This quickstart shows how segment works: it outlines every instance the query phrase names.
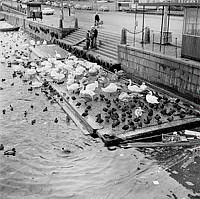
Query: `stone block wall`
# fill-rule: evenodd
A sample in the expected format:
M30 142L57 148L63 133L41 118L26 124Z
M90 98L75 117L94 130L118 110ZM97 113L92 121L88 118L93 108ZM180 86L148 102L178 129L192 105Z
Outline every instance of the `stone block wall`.
M162 85L171 89L175 92L179 92L181 95L186 96L196 102L200 104L200 62L188 61L167 56L155 53L156 52L147 51L133 47L124 45L118 45L118 60L123 70L126 71L129 76L133 75L134 76L158 85Z

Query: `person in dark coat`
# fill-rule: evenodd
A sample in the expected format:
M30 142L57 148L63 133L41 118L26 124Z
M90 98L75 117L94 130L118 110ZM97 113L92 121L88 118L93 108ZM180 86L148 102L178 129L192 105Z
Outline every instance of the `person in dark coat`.
M93 37L94 35L93 40L93 48L96 48L97 50L97 41L98 31L96 27L93 29Z
M90 30L88 30L86 34L86 50L88 50L90 46Z
M98 13L96 13L95 16L95 26L98 26L99 24L100 18Z
M36 20L36 15L35 11L32 12L33 20Z

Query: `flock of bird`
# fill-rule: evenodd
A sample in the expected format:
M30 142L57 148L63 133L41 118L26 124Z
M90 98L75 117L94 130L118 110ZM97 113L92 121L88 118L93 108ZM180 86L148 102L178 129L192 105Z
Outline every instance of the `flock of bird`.
M69 52L63 60L61 56L56 50L54 56L49 55L44 59L33 61L30 60L30 52L28 45L23 52L17 49L17 42L14 49L11 45L8 50L2 53L3 57L0 62L8 62L8 67L12 67L13 71L13 78L18 74L25 82L29 81L30 88L29 89L30 93L34 88L40 88L50 102L54 102L56 101L63 102L63 99L60 95L49 83L58 84L62 90L62 94L66 99L74 104L78 111L81 107L83 110L81 114L84 118L89 115L93 117L96 122L106 127L111 126L113 130L124 131L137 129L153 125L160 125L167 122L171 122L176 119L182 119L189 115L199 116L197 112L193 111L189 106L185 106L179 99L170 98L169 96L163 95L149 88L144 82L140 85L135 83L130 79L127 81L122 78L124 72L115 70L115 74L107 71L97 64L89 62L85 60L79 59L70 53ZM39 40L38 42L31 40L29 45L33 46L40 45ZM37 80L37 76L44 78L44 82ZM14 57L13 64L9 61L10 56ZM24 111L24 117L27 117L28 112ZM32 120L31 125L35 124L37 120ZM55 118L54 122L57 123L59 119ZM43 108L43 112L47 111L47 108ZM3 109L3 114L5 114L7 110ZM43 45L46 45L46 41L43 41ZM68 121L70 117L66 117L66 121ZM1 46L5 47L6 43ZM6 81L2 78L2 82Z

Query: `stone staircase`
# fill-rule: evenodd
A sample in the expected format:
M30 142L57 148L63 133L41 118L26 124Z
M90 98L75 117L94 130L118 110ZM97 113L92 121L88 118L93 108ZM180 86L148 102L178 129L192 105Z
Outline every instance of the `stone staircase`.
M95 49L89 50L90 52L94 51L95 53L96 54L100 56L106 57L111 60L114 60L112 61L117 62L118 58L117 50L117 46L120 42L121 41L121 37L120 35L99 29L97 41L97 48L99 49ZM72 33L63 39L66 42L71 45L78 46L82 48L85 46L85 40L84 40L86 35L87 29L83 27L80 27L78 30Z

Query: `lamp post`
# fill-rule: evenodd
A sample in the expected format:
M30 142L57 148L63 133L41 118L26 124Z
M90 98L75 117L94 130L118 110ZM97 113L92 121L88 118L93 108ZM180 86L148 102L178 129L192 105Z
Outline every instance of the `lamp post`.
M136 33L136 29L138 25L137 18L137 4L139 3L135 2L135 17L134 22L135 20L134 33L134 47L135 45Z
M61 0L61 12L60 19L59 28L62 29L63 29L63 26L64 14L63 4L63 0Z

